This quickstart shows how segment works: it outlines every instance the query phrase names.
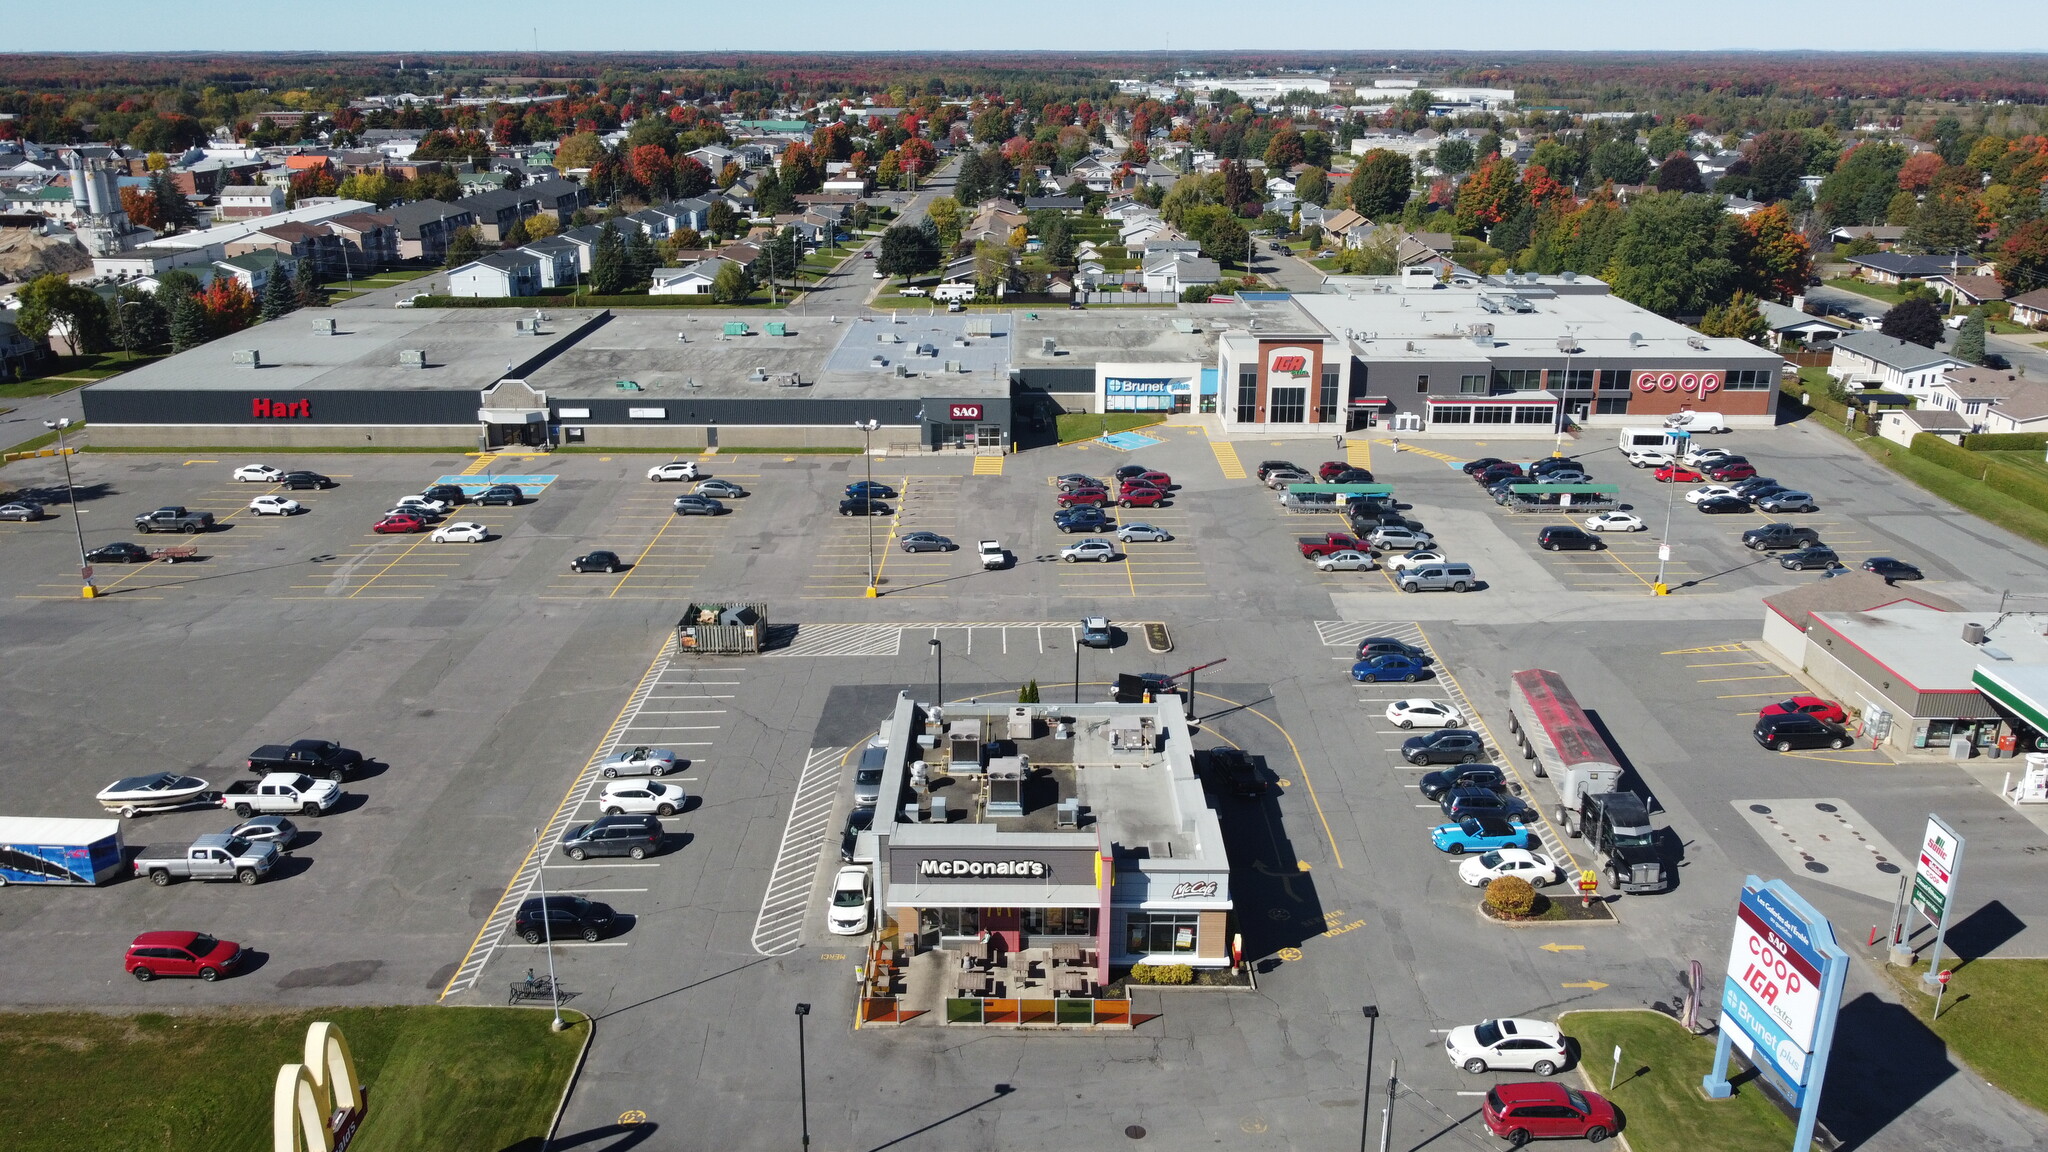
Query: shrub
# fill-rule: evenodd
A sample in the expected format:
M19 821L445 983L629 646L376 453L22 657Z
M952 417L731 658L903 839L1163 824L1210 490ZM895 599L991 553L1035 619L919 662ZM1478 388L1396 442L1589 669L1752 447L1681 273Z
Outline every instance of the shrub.
M1148 984L1152 982L1153 975L1157 970L1155 966L1141 964L1132 966L1127 977L1129 983L1138 984Z
M1132 966L1128 980L1133 983L1164 985L1185 985L1193 982L1194 972L1192 966L1184 964L1141 964Z
M1983 433L1967 435L1962 438L1962 446L1967 450L1980 452L1999 451L2041 451L2048 448L2048 433L2011 433L1995 434Z
M1018 704L1034 704L1042 702L1039 687L1034 677L1019 692L1017 700Z
M1501 917L1509 919L1518 919L1528 916L1535 908L1537 894L1533 886L1519 877L1504 876L1494 879L1486 888L1485 901L1488 907Z

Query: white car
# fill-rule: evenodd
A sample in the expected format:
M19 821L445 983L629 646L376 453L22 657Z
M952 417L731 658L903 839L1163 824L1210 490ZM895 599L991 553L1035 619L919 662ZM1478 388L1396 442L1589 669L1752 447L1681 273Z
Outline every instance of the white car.
M1448 562L1448 556L1439 549L1424 548L1413 550L1384 559L1384 567L1388 570L1396 573L1427 564Z
M1385 710L1385 718L1403 730L1419 726L1437 728L1455 728L1464 726L1464 719L1458 710L1446 703L1420 698L1392 701Z
M267 465L255 464L240 467L233 472L233 479L237 481L275 483L283 476L283 471Z
M1107 540L1099 538L1091 538L1063 547L1058 555L1063 562L1074 562L1085 560L1108 562L1115 559L1117 555L1114 546Z
M1418 531L1404 527L1387 525L1377 528L1368 536L1368 543L1377 551L1411 550L1431 547L1436 543L1433 536L1426 531Z
M1502 876L1518 876L1537 888L1554 883L1562 878L1562 870L1549 855L1524 849L1507 848L1490 851L1467 859L1459 868L1460 879L1469 886L1481 887Z
M871 895L870 873L866 867L841 867L835 878L827 914L827 928L833 935L858 935L866 931L869 922Z
M1473 1074L1483 1073L1492 1068L1527 1070L1547 1077L1569 1063L1569 1052L1563 1036L1555 1024L1543 1021L1516 1018L1483 1021L1478 1024L1454 1028L1445 1039L1445 1050L1453 1065Z
M453 522L435 529L429 538L432 543L483 543L489 536L489 530L484 524L473 522Z
M648 469L647 478L653 481L669 481L696 480L699 476L697 464L692 461L677 461L657 465Z
M1697 504L1707 499L1725 496L1735 496L1739 495L1732 486L1724 484L1706 484L1685 493L1685 498L1689 503Z
M1587 530L1599 532L1626 532L1643 531L1647 529L1646 523L1639 517L1631 513L1619 511L1609 511L1595 514L1584 522Z
M1314 564L1320 571L1351 570L1373 570L1376 566L1372 557L1368 554L1347 548L1315 557Z
M297 501L283 496L267 495L255 498L249 505L249 510L259 515L291 515L303 510L303 506Z
M1733 451L1717 447L1703 447L1692 449L1685 454L1684 460L1687 465L1697 468L1734 455Z
M639 746L605 761L599 765L600 775L607 779L623 776L645 776L658 777L676 769L678 759L671 750Z
M651 781L643 782L619 780L605 784L598 797L601 810L606 815L629 813L671 816L682 810L688 798L679 786Z
M1656 449L1636 448L1626 451L1626 457L1633 466L1640 468L1668 466L1675 462L1673 456L1667 451Z
M445 501L425 496L411 495L400 498L392 507L391 512L407 512L437 516L444 515L452 509L452 505Z

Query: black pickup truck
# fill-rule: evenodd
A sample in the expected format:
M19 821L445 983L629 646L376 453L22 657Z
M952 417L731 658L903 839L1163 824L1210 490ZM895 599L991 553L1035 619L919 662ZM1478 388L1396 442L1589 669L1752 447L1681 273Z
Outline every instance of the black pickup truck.
M321 777L340 783L363 761L361 754L330 741L303 738L289 745L264 745L247 756L247 769L253 773L298 772Z

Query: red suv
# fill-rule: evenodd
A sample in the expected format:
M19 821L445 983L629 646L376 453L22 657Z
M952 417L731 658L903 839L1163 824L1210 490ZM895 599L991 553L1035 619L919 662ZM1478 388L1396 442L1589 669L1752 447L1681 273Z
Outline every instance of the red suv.
M1498 1084L1486 1094L1482 1116L1490 1132L1518 1147L1532 1139L1579 1138L1600 1143L1617 1130L1617 1112L1607 1100L1593 1092L1577 1090L1553 1081Z
M218 939L206 934L188 931L152 931L139 934L127 949L125 969L140 981L147 982L159 976L195 976L209 982L234 971L244 959L245 951L239 944Z
M1746 462L1735 462L1724 464L1710 464L1706 466L1706 475L1718 482L1726 482L1749 479L1758 475L1754 467Z
M1167 497L1167 493L1157 488L1139 484L1131 484L1123 487L1120 496L1120 502L1127 508L1155 506Z
M1110 499L1106 490L1098 488L1083 488L1059 493L1057 499L1058 506L1069 507L1084 505L1102 505L1108 503Z
M1343 461L1325 461L1318 467L1317 474L1321 482L1328 483L1336 476L1353 469L1353 465Z

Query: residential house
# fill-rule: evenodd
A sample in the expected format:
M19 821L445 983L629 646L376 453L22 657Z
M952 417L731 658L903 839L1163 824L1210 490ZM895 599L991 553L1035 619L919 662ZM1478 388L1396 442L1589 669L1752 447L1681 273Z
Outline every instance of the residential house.
M1908 396L1925 397L1946 372L1970 367L1965 362L1950 354L1893 338L1874 331L1852 331L1834 339L1828 374L1854 388L1879 387Z
M1910 448L1915 436L1923 432L1933 434L1952 443L1960 443L1963 436L1976 430L1968 418L1943 408L1926 408L1908 409L1893 408L1884 410L1879 418L1877 429L1879 436Z
M649 295L682 295L707 296L712 294L718 274L730 262L717 257L709 257L683 267L654 269Z
M1724 210L1730 214L1740 217L1747 217L1766 207L1764 203L1752 200L1744 197L1730 195L1723 198Z
M462 197L459 203L473 213L479 231L484 241L491 244L503 244L514 225L524 218L540 211L539 201L528 188L484 192Z
M1928 397L1921 404L1922 409L1937 408L1958 414L1970 425L1968 430L1977 431L1991 408L2031 384L2016 371L2003 371L1977 367L1965 367L1949 371L1930 388Z
M16 380L27 374L42 358L43 350L37 341L31 340L20 332L13 316L5 310L0 310L0 381Z
M76 206L68 186L52 184L44 186L30 186L7 191L4 196L4 210L11 214L29 214L41 216L67 225L74 224L77 219Z
M714 179L720 175L728 163L735 163L739 161L738 153L730 149L714 145L706 145L690 151L684 154L702 163Z
M2011 320L2015 323L2038 329L2048 326L2048 287L2034 290L2010 298Z
M1848 258L1848 263L1854 267L1857 278L1883 285L1899 285L1908 280L1923 279L1975 269L1980 263L1972 257L1950 254L1939 255L1903 253L1892 251Z
M552 213L560 224L567 225L577 210L590 206L591 201L588 189L577 181L559 177L539 180L529 184L524 191L537 202L538 211Z
M281 212L285 209L286 197L284 188L266 185L234 185L220 189L216 214L220 219L229 220L265 216Z
M1147 257L1167 252L1182 252L1199 254L1201 246L1198 242L1169 231L1149 238L1139 249Z
M130 281L155 276L174 269L191 269L204 281L211 280L212 273L207 267L221 254L218 249L207 247L192 249L169 246L151 245L93 258L93 276L116 281Z
M266 248L214 261L212 265L214 279L228 276L240 281L251 294L260 298L274 276L289 278L295 274L298 262L297 258Z
M1758 307L1774 340L1780 342L1791 341L1819 349L1829 348L1833 340L1848 330L1823 318L1811 315L1797 309L1769 301L1760 301Z
M1369 226L1372 222L1353 209L1343 209L1337 212L1326 214L1320 222L1327 237L1332 241L1344 240L1346 247L1360 246L1349 243L1348 238L1361 226Z
M1858 239L1868 240L1878 245L1881 250L1890 250L1902 241L1907 230L1906 226L1878 225L1846 225L1832 230L1828 237L1833 244L1847 244Z
M1085 209L1085 199L1078 196L1053 195L1026 198L1023 208L1028 212L1046 210L1063 212L1078 213Z
M586 275L591 271L593 255L598 238L602 231L602 225L593 224L572 229L553 238L571 245L575 249L578 272Z
M1981 274L1945 274L1928 279L1927 283L1953 307L1963 309L2004 300L2007 294L2003 285L1994 275Z
M2005 398L1995 402L1985 415L1983 430L1989 433L2033 433L2048 432L2048 383L2037 381L2027 381Z
M465 198L490 192L506 190L506 174L498 171L480 172L463 171L456 174L460 195Z
M322 226L337 237L345 272L382 269L397 260L399 240L395 218L383 213L358 212L346 214L323 222Z
M560 236L551 236L522 245L518 251L534 256L539 263L540 284L542 288L570 287L578 283L580 268L580 248L574 243Z
M1140 248L1147 239L1169 229L1164 221L1156 217L1141 217L1123 224L1119 230L1119 244L1128 249Z
M316 269L324 272L341 270L340 237L321 226L295 222L287 222L272 225L223 244L223 254L229 258L259 251L273 251L297 261L310 260Z
M541 260L532 254L521 251L504 251L491 254L451 270L448 275L450 295L472 297L527 297L536 295L541 287Z
M686 228L701 232L706 229L708 211L711 201L700 198L690 198L669 202L649 211L655 211L669 218L669 236Z
M428 199L398 205L385 211L394 221L398 237L399 258L437 263L445 258L449 238L456 232L475 225L476 219L469 206Z
M1134 201L1127 201L1105 209L1101 214L1105 218L1125 222L1143 218L1158 218L1158 210Z
M1143 282L1147 292L1165 292L1178 294L1188 287L1212 285L1222 281L1221 269L1215 261L1184 252L1175 251L1148 255L1143 265Z

